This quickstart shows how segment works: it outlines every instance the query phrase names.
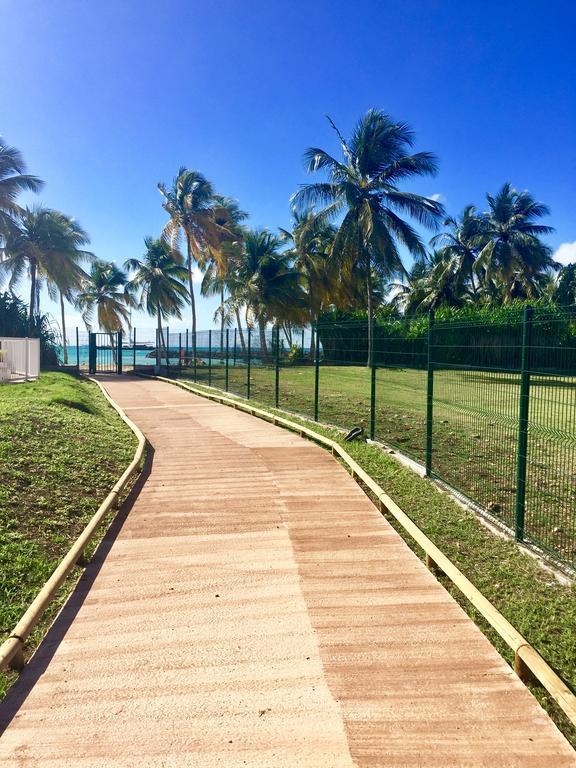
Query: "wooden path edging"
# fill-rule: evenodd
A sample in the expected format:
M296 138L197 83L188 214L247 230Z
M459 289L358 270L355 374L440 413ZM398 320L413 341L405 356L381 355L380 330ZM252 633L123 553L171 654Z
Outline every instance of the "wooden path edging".
M98 528L110 510L117 506L118 498L133 474L137 471L143 456L146 443L145 436L108 394L99 381L90 378L100 389L105 398L137 437L138 443L133 459L60 563L46 582L7 639L0 647L0 670L8 668L21 671L25 663L23 649L26 640L60 587L74 567L82 558L85 548L89 544Z
M146 378L152 378L172 384L192 393L245 412L274 424L298 433L331 450L332 454L341 458L350 470L352 477L370 490L378 500L381 512L391 514L416 543L424 550L428 567L433 571L440 571L446 575L513 651L515 659L515 672L524 683L532 677L543 686L564 712L572 724L576 726L576 696L553 670L538 652L430 539L418 527L409 517L385 492L376 482L347 452L339 443L293 421L247 404L241 400L207 391L186 383L160 376L150 376L146 374L136 374Z

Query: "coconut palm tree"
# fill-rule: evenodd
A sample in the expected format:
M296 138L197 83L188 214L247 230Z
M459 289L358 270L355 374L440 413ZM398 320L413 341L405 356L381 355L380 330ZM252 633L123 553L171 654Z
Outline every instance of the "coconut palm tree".
M436 174L436 158L430 152L408 153L414 143L414 134L405 123L398 123L381 111L371 109L359 120L350 140L346 141L332 121L328 118L340 141L343 157L341 162L322 149L313 146L305 151L304 160L308 172L325 171L328 181L303 185L292 197L292 202L298 212L314 206L324 206L322 214L326 221L343 215L332 248L332 256L341 264L342 280L353 280L355 272L361 275L365 283L368 317L369 349L372 349L371 332L373 312L373 275L387 279L405 272L399 250L401 245L417 258L424 255L425 247L419 234L402 217L405 213L422 226L434 228L445 211L439 202L412 192L400 191L398 183L416 176Z
M281 253L282 239L265 230L250 230L245 235L241 256L235 267L238 292L235 298L247 307L249 315L255 319L259 329L260 348L264 356L268 354L266 339L266 324L271 321L303 322L306 317L306 298L302 285L302 275L294 269L290 253Z
M112 262L107 262L96 260L91 267L90 273L76 299L76 304L82 312L82 316L88 330L91 330L94 319L94 312L96 312L96 320L99 328L111 335L116 332L123 331L124 325L129 326L130 322L130 313L129 308L134 306L134 301L130 293L126 288L127 274Z
M172 316L182 318L182 310L189 300L189 293L184 283L187 279L188 273L181 253L164 240L146 237L144 241L146 249L143 259L128 259L124 264L124 268L134 274L126 286L131 295L139 295L137 302L138 309L144 310L151 316L157 316L158 339L158 362L160 345L167 349L161 322Z
M249 217L246 212L240 209L238 203L233 199L219 195L215 195L213 213L215 222L221 229L219 247L210 249L210 258L207 260L205 278L209 270L211 275L202 281L201 289L202 295L213 295L219 292L220 298L220 306L218 314L220 321L220 350L223 346L224 331L226 322L225 294L227 287L227 278L230 271L230 259L234 252L234 246L241 243L244 232L241 223Z
M449 217L443 222L447 230L433 237L429 243L436 249L450 262L458 286L463 292L465 287L469 285L474 295L478 296L479 286L476 280L474 268L478 254L486 242L485 218L477 213L475 206L467 205L459 218Z
M487 195L489 210L483 217L483 233L485 242L478 255L475 265L475 272L482 276L485 290L489 294L500 292L505 303L518 298L536 299L540 294L548 272L559 267L552 257L552 249L539 238L554 232L552 227L537 223L540 218L549 214L549 207L536 201L528 191L516 191L510 183L506 183L495 195Z
M83 281L86 276L80 265L82 261L91 259L93 255L79 247L89 243L88 235L73 219L58 211L42 207L23 209L13 222L5 239L0 266L3 272L9 274L9 286L11 290L27 275L30 281L29 328L33 332L40 310L39 306L40 290L43 283L47 283L51 297L55 299L59 292L63 319L63 333L65 338L64 305L64 297L71 301L73 292L79 290Z
M39 192L44 183L37 177L26 173L26 166L21 154L17 149L9 146L0 138L0 245L3 238L7 236L14 227L14 218L20 214L22 209L17 203L18 196L25 191Z
M414 264L407 279L404 283L393 283L388 286L394 293L391 303L407 315L433 310L443 306L461 307L473 300L475 296L470 285L462 285L461 262L459 255L455 255L444 249L439 251L433 251L424 258Z
M291 232L280 228L281 237L290 245L290 253L293 259L295 268L303 275L307 294L307 301L310 314L309 321L316 323L321 312L333 303L337 303L342 293L338 265L332 257L332 247L337 228L309 209L302 212L293 211L293 224ZM312 334L310 353L311 359L315 357L314 334Z
M170 218L164 229L164 234L175 248L182 232L186 241L188 278L192 316L192 327L193 339L196 339L196 310L193 280L193 269L195 261L202 269L210 257L216 257L220 251L222 243L226 238L233 239L234 235L216 221L215 212L218 208L214 187L201 172L181 167L169 190L163 183L158 183L158 188L164 199L163 206Z

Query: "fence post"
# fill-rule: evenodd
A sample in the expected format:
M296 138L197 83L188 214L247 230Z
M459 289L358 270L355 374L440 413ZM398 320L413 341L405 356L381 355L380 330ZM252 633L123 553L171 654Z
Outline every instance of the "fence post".
M226 332L226 347L225 370L225 391L228 392L229 386L229 330L227 327Z
M251 381L251 330L249 327L247 330L248 335L247 338L247 399L250 399Z
M137 370L136 369L136 328L134 328L133 331L133 371Z
M426 421L426 447L425 456L426 476L429 477L432 472L433 429L433 400L434 370L433 347L434 312L432 309L429 313L428 342L427 359L427 398Z
M304 355L305 333L305 330L303 326L301 333L301 356L303 359Z
M123 333L121 330L117 332L117 373L122 375L122 369L123 343L122 341L123 337Z
M279 404L279 373L280 351L280 327L276 325L276 344L275 367L275 407L278 408Z
M237 366L236 365L236 357L237 337L237 328L234 328L234 332L233 353L233 367Z
M533 307L526 307L523 315L520 388L519 407L519 420L517 454L517 469L515 515L515 537L517 541L523 541L524 537L527 460L530 388L530 350L532 338Z
M318 412L319 390L319 366L320 362L319 343L318 324L316 324L315 331L312 327L312 333L316 332L315 341L315 345L314 349L315 353L315 357L314 361L315 365L314 394L314 420L318 422Z
M375 320L373 317L370 321L372 326L370 337L371 342L369 351L369 355L371 368L371 380L370 403L370 439L374 441L375 433L375 427L376 415L375 411L376 397L376 372L375 353L374 336L376 325Z
M78 374L80 370L80 362L79 341L79 333L77 325L76 328L76 358L77 363L76 365Z
M168 377L170 374L170 334L169 327L167 327L166 330L165 344L166 362L166 371Z
M209 330L208 355L208 386L211 386L212 373L211 366L212 344L212 332L213 331Z
M179 332L179 352L178 367L180 371L182 368L182 334L183 333Z
M192 331L193 358L194 378L194 382L197 383L197 331Z

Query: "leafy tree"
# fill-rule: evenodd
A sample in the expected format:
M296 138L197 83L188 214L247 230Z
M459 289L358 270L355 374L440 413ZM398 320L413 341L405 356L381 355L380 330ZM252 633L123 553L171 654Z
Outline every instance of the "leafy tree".
M282 238L290 245L290 252L295 268L303 275L306 288L310 322L316 323L321 311L336 301L343 292L340 285L338 265L332 257L332 247L337 229L322 217L316 215L312 209L299 213L295 210L292 231L280 230ZM311 344L310 355L314 359L315 351L313 334Z
M247 307L247 314L255 320L259 328L260 348L264 355L268 354L265 331L267 323L271 321L302 322L306 316L306 298L302 285L302 276L293 266L290 253L281 253L282 239L265 230L250 230L245 235L242 248L235 263L235 282L236 290L235 299Z
M576 263L572 263L562 267L559 273L557 282L553 292L553 298L555 302L562 306L568 306L576 304Z
M9 146L0 138L0 242L14 229L14 220L23 211L17 203L18 196L25 191L39 192L44 183L37 177L26 173L26 165L20 152L16 149Z
M170 188L166 188L164 184L158 182L158 188L164 199L163 206L170 218L164 230L164 234L170 241L173 247L177 246L181 232L186 239L188 277L192 316L192 330L194 339L196 332L196 307L193 280L193 267L195 261L201 268L205 268L207 261L210 257L216 259L220 255L223 240L235 238L233 233L216 221L216 213L220 210L213 186L200 171L191 170L181 167Z
M528 191L518 192L507 182L495 195L487 195L489 210L483 217L482 227L485 243L479 252L475 265L475 272L482 277L484 290L492 299L499 294L505 303L518 299L538 299L550 271L559 268L552 258L552 249L541 241L541 236L553 233L554 228L538 223L539 219L549 214L548 206L535 200Z
M402 245L415 257L424 257L425 247L420 236L401 216L408 215L424 227L435 227L443 214L443 206L435 200L399 189L399 183L420 175L434 175L437 169L436 158L430 152L408 153L414 143L414 134L405 123L398 123L381 111L371 109L360 119L349 141L344 139L333 122L329 119L340 140L343 157L341 162L322 149L314 147L305 150L304 159L308 172L325 171L329 177L327 181L303 185L291 198L296 210L302 212L313 206L324 206L322 215L326 221L343 215L330 253L340 264L342 279L347 282L355 278L355 273L364 279L370 332L373 313L373 278L375 274L387 280L405 272L399 250Z
M189 274L183 265L184 260L180 252L173 249L165 240L146 237L144 241L146 249L143 259L128 259L124 264L124 268L134 273L126 287L131 295L139 295L137 307L144 310L151 316L157 316L158 344L166 348L166 342L163 334L162 321L174 315L181 320L182 310L189 300L189 293L184 284Z
M134 306L134 301L128 289L125 288L127 277L126 273L113 263L97 260L92 264L89 276L77 297L76 303L82 312L82 316L87 328L91 331L95 312L98 327L111 335L116 332L122 331L124 326L130 324L130 308Z
M72 300L73 292L79 290L86 275L79 264L84 260L92 258L92 254L79 247L88 243L88 235L74 220L58 211L42 207L22 209L10 230L5 240L0 267L4 273L9 275L9 287L11 291L26 275L30 280L29 325L30 332L34 331L40 310L39 303L41 285L47 283L53 299L60 292L63 323L64 321L64 298ZM65 325L62 330L65 336Z
M431 241L433 248L438 249L446 264L450 263L450 268L455 280L455 292L464 293L466 288L470 288L474 296L478 296L478 285L476 281L474 268L479 251L486 243L485 218L478 215L475 206L467 205L459 218L449 217L445 220L444 224L447 230L433 237Z

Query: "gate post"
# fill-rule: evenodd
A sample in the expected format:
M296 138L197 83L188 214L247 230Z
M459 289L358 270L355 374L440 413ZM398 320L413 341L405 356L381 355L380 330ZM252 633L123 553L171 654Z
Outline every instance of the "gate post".
M122 330L117 332L117 373L122 375L122 362L123 348L122 344L123 334Z
M94 332L89 332L89 374L96 374L96 336Z

